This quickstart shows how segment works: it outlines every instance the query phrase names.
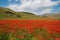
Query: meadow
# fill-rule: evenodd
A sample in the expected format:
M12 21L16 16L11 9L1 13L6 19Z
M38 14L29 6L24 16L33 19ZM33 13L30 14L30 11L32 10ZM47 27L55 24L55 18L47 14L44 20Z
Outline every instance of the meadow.
M60 20L0 20L0 40L60 40Z

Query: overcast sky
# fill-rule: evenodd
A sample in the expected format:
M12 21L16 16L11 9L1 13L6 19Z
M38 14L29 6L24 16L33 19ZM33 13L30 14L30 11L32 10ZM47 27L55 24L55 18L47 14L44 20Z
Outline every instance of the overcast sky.
M6 7L18 12L24 11L27 12L31 12L35 14L39 15L47 13L51 13L60 12L60 0L0 0L0 7Z

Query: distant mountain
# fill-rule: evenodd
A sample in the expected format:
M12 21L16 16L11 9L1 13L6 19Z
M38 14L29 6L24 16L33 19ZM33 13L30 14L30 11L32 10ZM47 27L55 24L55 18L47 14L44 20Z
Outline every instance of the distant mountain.
M58 13L47 13L41 16L43 17L52 19L56 19L60 20L60 12Z
M32 13L26 12L16 12L10 9L6 8L4 8L0 7L0 19L29 19L27 20L36 19L40 19L40 17Z

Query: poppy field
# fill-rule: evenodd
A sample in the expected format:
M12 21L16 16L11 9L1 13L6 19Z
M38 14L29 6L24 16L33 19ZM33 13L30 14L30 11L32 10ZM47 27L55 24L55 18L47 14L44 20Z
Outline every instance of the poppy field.
M60 20L0 20L0 40L60 40Z

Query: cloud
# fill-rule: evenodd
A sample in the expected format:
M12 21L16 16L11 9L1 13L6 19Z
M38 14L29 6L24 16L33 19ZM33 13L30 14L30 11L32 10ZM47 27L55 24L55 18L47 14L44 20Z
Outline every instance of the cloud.
M60 0L58 0L59 5L60 4Z
M14 0L7 0L11 2L12 1ZM18 0L15 0L16 3Z
M20 11L18 12L23 11L30 12L34 13L38 15L46 13L50 13L52 11L52 7L56 6L57 4L58 6L58 2L55 2L54 0L54 2L50 0L20 0L21 4L17 5L19 4L12 4L8 5L8 9L9 8L15 11ZM40 10L40 8L46 8L41 11L39 11ZM38 8L38 11L37 10ZM36 11L35 12L35 10L36 10Z
M18 11L18 5L16 4L11 4L13 5L10 5L7 7L15 11Z
M46 13L50 13L52 11L50 10L54 10L49 8L47 9L46 9L41 12L42 14Z

